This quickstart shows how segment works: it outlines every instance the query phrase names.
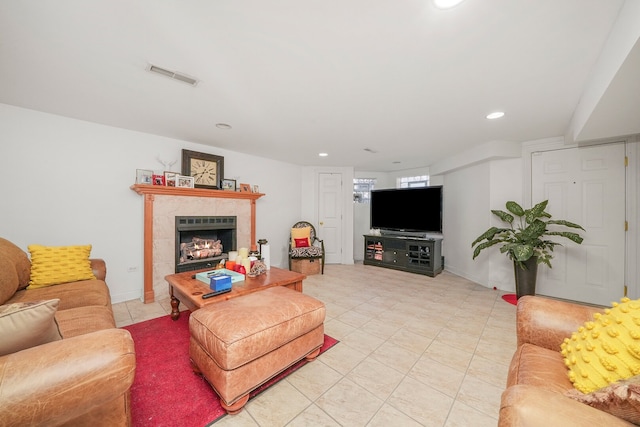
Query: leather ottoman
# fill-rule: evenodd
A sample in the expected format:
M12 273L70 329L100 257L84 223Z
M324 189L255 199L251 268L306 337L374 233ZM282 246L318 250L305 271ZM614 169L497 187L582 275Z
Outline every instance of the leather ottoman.
M239 412L248 401L250 392L290 366L304 358L311 360L316 358L324 341L325 306L322 302L296 291L279 286L207 306L192 313L189 322L190 336L190 346L189 350L192 366L195 372L203 375L220 397L222 406L230 415Z

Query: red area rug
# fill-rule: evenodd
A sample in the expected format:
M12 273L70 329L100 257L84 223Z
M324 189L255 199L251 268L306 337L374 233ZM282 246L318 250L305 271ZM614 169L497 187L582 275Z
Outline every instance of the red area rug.
M190 312L182 312L178 321L172 321L169 315L124 327L133 336L136 352L136 374L131 391L132 423L134 427L150 426L157 427L165 426L178 427L204 426L226 415L219 402L219 398L208 383L201 376L194 374L191 368L188 355L189 339L188 321ZM251 393L252 398L309 362L304 359ZM337 340L326 335L321 354L336 344Z
M513 305L517 305L517 295L515 294L504 294L506 295L502 295L502 299L507 302Z

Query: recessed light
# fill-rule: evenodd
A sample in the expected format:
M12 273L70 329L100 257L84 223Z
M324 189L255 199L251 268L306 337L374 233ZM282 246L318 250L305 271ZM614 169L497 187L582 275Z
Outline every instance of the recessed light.
M228 130L232 129L232 126L228 124L224 123L218 123L217 122L216 127L223 130Z
M442 9L447 9L452 8L456 6L465 0L433 0L434 4L437 8Z
M502 117L506 114L505 113L500 111L495 111L497 112L493 112L487 115L486 118L491 120L493 119L497 119Z
M320 157L327 157L328 155L328 153L322 152L318 154Z

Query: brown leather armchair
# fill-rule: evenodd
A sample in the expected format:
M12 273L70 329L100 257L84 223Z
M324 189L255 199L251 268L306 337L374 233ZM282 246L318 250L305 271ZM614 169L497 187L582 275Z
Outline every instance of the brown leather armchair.
M512 359L508 374L507 388L502 395L498 427L515 426L569 426L629 426L633 425L615 416L572 399L563 394L574 387L569 380L560 347L562 342L587 321L593 319L593 314L603 309L535 296L523 296L518 301L516 318L517 326L517 349Z

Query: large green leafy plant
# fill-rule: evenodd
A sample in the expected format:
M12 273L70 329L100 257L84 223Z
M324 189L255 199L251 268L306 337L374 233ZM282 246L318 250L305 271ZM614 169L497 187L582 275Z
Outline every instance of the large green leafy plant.
M535 256L538 264L543 263L551 267L550 259L555 246L561 244L545 238L547 236L558 236L566 238L581 245L583 239L578 233L564 230L556 230L557 227L565 227L584 230L580 225L564 220L552 220L550 214L545 212L548 200L539 203L530 209L524 209L514 201L507 201L506 206L507 212L500 210L492 210L491 212L505 222L509 224L509 228L491 227L476 239L470 246L474 247L473 260L477 257L482 250L501 243L500 252L505 254L519 266L524 268L524 262ZM519 220L514 224L516 216Z

